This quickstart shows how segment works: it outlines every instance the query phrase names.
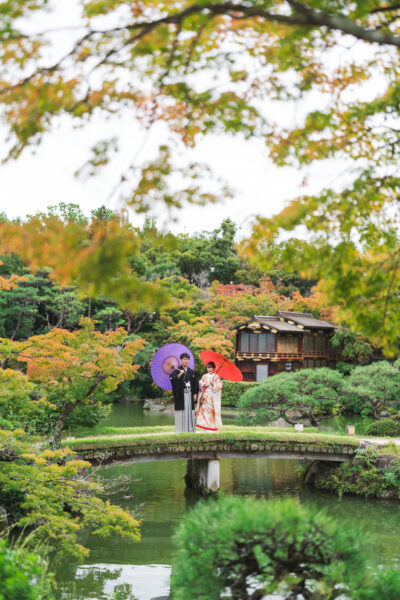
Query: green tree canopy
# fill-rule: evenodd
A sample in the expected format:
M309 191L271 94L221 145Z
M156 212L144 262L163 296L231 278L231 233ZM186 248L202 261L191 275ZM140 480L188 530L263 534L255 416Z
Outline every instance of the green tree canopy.
M342 373L328 368L320 368L318 369L304 369L291 373L284 373L273 376L257 386L251 388L239 399L240 421L244 424L265 424L277 418L282 418L289 423L294 425L300 419L307 419L312 426L318 426L321 420L331 417L344 411L346 406L346 391L348 387Z
M361 404L363 414L372 414L374 419L378 419L382 411L386 411L397 412L400 408L400 372L397 367L385 361L381 361L362 367L358 367L353 370L350 376L350 383L353 395Z
M0 428L0 504L6 509L10 524L19 530L29 529L31 533L25 545L35 548L43 546L43 553L48 552L53 554L54 564L61 565L65 559L79 562L90 553L78 540L79 530L91 525L93 534L103 538L112 532L136 541L140 540L139 522L129 513L99 497L105 490L100 480L94 478L87 473L90 463L77 459L67 447L54 451L49 450L44 442L36 439L35 443L20 428L12 432Z

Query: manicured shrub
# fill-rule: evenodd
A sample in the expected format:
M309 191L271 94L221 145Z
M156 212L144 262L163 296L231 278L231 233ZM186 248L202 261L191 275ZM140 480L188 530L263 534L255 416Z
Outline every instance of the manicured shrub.
M175 541L177 550L173 563L171 584L174 600L217 600L224 597L240 600L259 598L273 594L285 598L336 598L338 585L357 588L364 574L364 561L360 546L362 537L346 528L339 527L324 514L296 504L292 499L266 502L260 500L226 497L215 501L203 502L188 514L176 535ZM231 593L223 593L228 587Z
M6 540L0 540L0 600L49 600L52 598L50 578L47 575L47 570L46 565L35 553L29 553L17 548L13 549L8 546Z
M400 422L396 420L389 418L384 418L370 424L366 429L365 434L369 435L381 437L396 437L400 436Z
M294 424L300 419L307 419L311 425L317 427L322 420L341 413L345 411L348 387L345 377L337 371L327 368L305 369L296 372L279 374L269 378L254 388L249 389L239 400L238 407L240 412L239 421L242 425L264 425L281 417L290 424Z
M243 394L251 388L256 387L260 385L260 383L252 382L232 382L224 380L223 385L221 400L223 406L237 407L239 400Z
M382 361L373 363L369 365L356 367L352 372L349 378L349 382L351 387L351 393L355 400L361 404L361 414L372 415L377 421L382 411L386 409L399 410L400 406L400 369L386 361Z
M400 596L400 570L392 567L387 569L377 569L374 573L370 569L369 580L356 593L355 600L399 600Z

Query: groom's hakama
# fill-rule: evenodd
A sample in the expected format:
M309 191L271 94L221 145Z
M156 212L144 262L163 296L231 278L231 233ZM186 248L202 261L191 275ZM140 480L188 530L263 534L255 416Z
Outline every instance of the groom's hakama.
M184 370L181 365L170 375L174 397L175 433L191 432L195 431L194 395L198 394L198 380L194 372L188 367L183 375L178 379L179 370Z

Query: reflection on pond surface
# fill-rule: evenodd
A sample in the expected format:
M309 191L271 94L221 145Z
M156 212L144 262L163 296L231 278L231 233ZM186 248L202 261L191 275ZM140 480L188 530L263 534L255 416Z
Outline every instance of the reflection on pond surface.
M103 600L116 597L122 600L150 600L155 597L168 595L168 576L173 550L172 536L184 513L201 500L194 492L185 489L184 478L187 462L179 460L153 463L133 463L102 468L101 473L106 480L127 474L131 483L128 489L111 498L113 502L131 510L142 519L142 541L138 543L130 542L115 536L102 540L88 534L82 542L91 549L90 563L78 569L75 580L73 574L63 586L63 596L69 600L99 599ZM267 499L291 496L298 502L323 508L338 523L338 527L347 527L356 521L366 542L367 550L371 563L376 565L400 560L400 549L398 543L400 532L399 505L388 501L363 500L349 497L342 499L299 485L297 470L298 463L294 460L255 458L221 459L221 488L224 494L250 496ZM127 494L133 494L133 500L124 501L120 498Z
M86 565L78 568L75 575L74 591L68 595L76 600L96 599L105 600L112 598L116 600L145 600L168 593L169 585L170 570L169 566L151 565L114 565L99 563L95 565Z

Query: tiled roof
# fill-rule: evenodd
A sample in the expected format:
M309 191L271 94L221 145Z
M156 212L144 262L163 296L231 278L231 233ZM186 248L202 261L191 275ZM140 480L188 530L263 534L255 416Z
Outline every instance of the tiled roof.
M301 313L278 310L274 316L269 316L255 315L251 320L244 323L240 323L235 329L241 329L245 328L252 329L259 329L256 325L260 325L266 329L289 333L295 333L308 332L312 329L327 329L329 330L336 329L337 325L328 321L324 321L314 318L311 313Z
M337 326L330 322L314 318L311 313L303 313L284 311L277 311L276 316L264 316L256 315L249 321L239 324L235 329L241 329L245 327L251 329L257 329L257 324L269 330L273 329L279 332L295 333L308 332L313 329L321 329L334 330Z
M279 316L296 317L313 317L312 313L304 313L288 311L277 311L275 316Z
M300 333L304 331L304 329L297 326L298 325L293 325L281 320L277 317L271 317L255 316L254 319L255 320L263 325L264 325L271 329L275 329L282 332Z
M305 331L304 328L301 328L296 325L293 325L281 320L275 316L255 316L250 320L240 324L236 327L237 331L243 328L253 329L258 331L263 328L270 331L272 330L285 333L301 333Z
M283 311L277 311L276 316L285 319L285 321L292 321L297 324L301 325L306 328L313 329L335 329L337 326L331 322L314 318L311 313L302 313Z

